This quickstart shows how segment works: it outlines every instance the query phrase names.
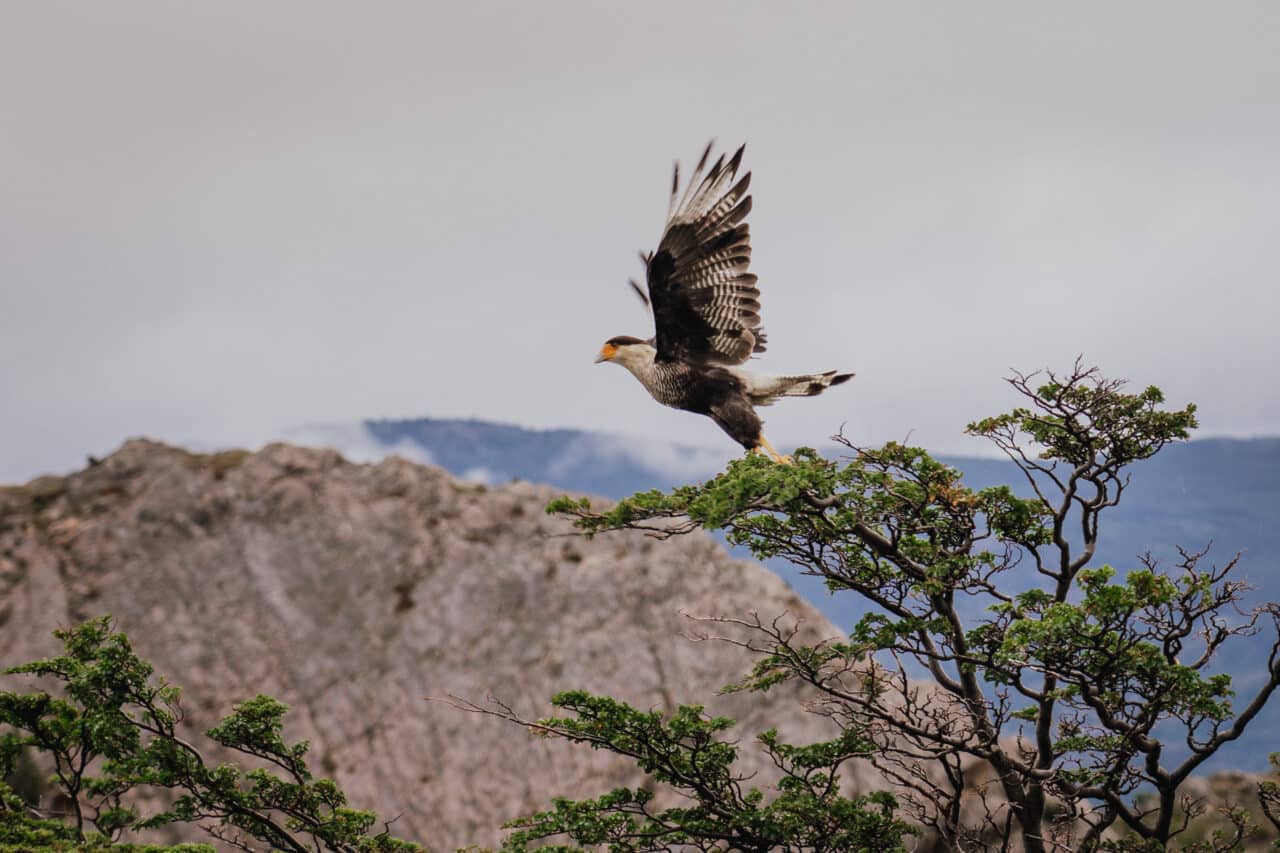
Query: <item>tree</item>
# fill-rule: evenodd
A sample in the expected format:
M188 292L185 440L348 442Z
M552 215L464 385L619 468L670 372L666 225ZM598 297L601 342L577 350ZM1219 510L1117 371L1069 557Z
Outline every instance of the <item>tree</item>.
M213 851L208 845L155 846L119 843L124 832L150 830L174 823L198 823L212 836L243 850L334 851L345 853L412 853L421 847L392 837L372 812L349 808L344 793L332 780L314 777L306 762L308 743L289 743L281 736L286 705L261 695L234 706L232 713L205 734L220 747L249 758L259 766L248 770L232 764L214 764L179 730L183 719L178 688L154 676L152 666L134 653L127 639L106 616L54 634L64 643L63 655L10 668L5 672L52 678L59 684L57 692L0 692L0 722L11 729L0 736L0 776L8 777L20 757L33 749L52 764L54 786L63 805L56 815L20 798L6 785L0 785L0 850L50 850ZM135 796L147 788L167 788L177 795L168 808L144 817Z
M528 853L531 844L562 836L579 845L604 845L612 853L651 853L678 850L814 853L900 851L909 827L894 816L897 801L883 793L851 798L841 794L839 768L848 761L864 756L875 745L851 730L830 741L799 747L783 743L772 729L757 739L780 773L776 796L767 800L761 789L748 786L749 776L735 769L739 748L723 736L735 723L727 717L708 717L700 706L680 706L665 720L660 712L645 712L609 698L568 691L555 697L552 704L574 715L528 721L500 702L482 706L455 699L455 707L512 721L541 736L556 737L623 755L689 805L661 806L650 788L618 788L594 800L556 799L549 810L508 823L515 831L502 847L503 853ZM545 844L532 848L550 853L568 853L582 848Z
M1266 780L1259 784L1259 799L1265 817L1279 834L1280 832L1280 752L1270 754L1270 762L1275 778ZM1280 849L1280 838L1274 842L1275 849Z
M1079 362L1068 373L1016 374L1008 381L1025 403L1009 413L970 424L967 432L990 439L1015 465L1021 493L1008 485L971 491L957 472L918 448L892 443L873 450L839 439L852 455L839 463L802 448L788 466L749 456L705 484L638 494L603 512L566 497L547 509L571 517L586 535L633 528L664 538L701 528L724 531L730 542L748 546L758 558L784 557L840 594L859 595L868 608L846 641L800 644L793 628L754 617L743 619L751 640L732 639L758 656L753 670L729 689L766 690L784 681L802 682L818 692L817 710L876 747L861 754L901 791L907 815L933 829L945 849L1007 848L1015 836L1026 850L1164 850L1205 807L1179 792L1188 777L1226 743L1240 737L1280 684L1280 606L1243 609L1244 584L1229 577L1240 556L1212 565L1205 551L1183 551L1175 564L1163 567L1148 555L1124 573L1094 562L1103 515L1122 499L1131 465L1190 435L1196 408L1166 409L1156 387L1135 393ZM1254 695L1237 701L1228 675L1212 673L1210 664L1228 642L1267 630L1266 676ZM548 733L581 740L564 722L552 721ZM603 818L604 804L579 803L574 808ZM619 752L611 738L587 741Z

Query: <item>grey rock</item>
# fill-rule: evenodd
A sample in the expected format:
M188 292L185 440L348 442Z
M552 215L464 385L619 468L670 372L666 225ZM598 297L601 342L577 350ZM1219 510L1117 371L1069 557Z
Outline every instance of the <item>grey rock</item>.
M463 844L496 844L501 822L546 806L554 795L584 796L643 781L635 770L608 755L528 736L522 729L426 697L497 698L528 717L547 715L552 694L571 688L609 694L645 708L695 702L739 719L744 751L760 761L751 738L773 724L799 743L831 735L828 720L804 712L796 692L717 697L714 691L748 669L750 656L730 644L688 640L689 614L797 618L810 638L837 636L839 631L767 569L732 558L701 533L662 541L628 533L583 540L542 510L557 491L523 482L492 489L460 482L441 470L391 458L375 465L350 464L334 452L275 444L255 453L196 454L145 440L133 440L109 457L73 475L0 490L0 663L10 665L55 651L50 629L111 613L142 655L182 688L191 726L206 729L236 701L264 692L291 704L286 736L311 740L315 767L340 781L356 806L399 817L393 831L443 851ZM857 777L859 788L879 788L874 777Z

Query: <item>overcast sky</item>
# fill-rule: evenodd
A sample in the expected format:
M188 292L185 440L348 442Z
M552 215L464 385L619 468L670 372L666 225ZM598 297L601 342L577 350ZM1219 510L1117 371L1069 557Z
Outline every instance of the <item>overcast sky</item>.
M208 444L257 444L299 425L378 417L459 416L660 436L707 446L729 441L706 419L660 407L618 366L591 364L601 342L616 334L650 335L649 319L624 284L661 233L672 160L692 161L712 136L727 148L746 140L755 200L751 223L770 351L753 365L764 371L857 370L858 378L818 399L786 401L765 412L775 444L818 443L841 426L862 443L906 437L942 452L980 452L962 425L1015 402L1001 380L1010 367L1067 366L1078 352L1110 373L1163 387L1173 403L1198 402L1206 435L1280 433L1280 299L1280 5L1273 3L529 3L41 3L0 2L0 482L71 468L135 435Z

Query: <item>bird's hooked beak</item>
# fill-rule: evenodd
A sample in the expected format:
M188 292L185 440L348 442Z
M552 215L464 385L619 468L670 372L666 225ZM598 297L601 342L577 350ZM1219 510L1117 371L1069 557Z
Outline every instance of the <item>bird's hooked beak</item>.
M612 360L616 356L618 349L614 344L606 343L602 347L595 359L594 363L598 364L603 362Z

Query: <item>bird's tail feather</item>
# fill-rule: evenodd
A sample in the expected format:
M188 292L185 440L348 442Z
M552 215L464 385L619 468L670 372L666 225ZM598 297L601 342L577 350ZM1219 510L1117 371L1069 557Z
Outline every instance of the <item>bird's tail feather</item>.
M842 384L856 375L852 373L843 373L834 370L817 374L779 377L769 376L754 376L750 378L747 389L748 395L754 405L768 405L778 398L786 396L814 396L821 393L831 386Z

